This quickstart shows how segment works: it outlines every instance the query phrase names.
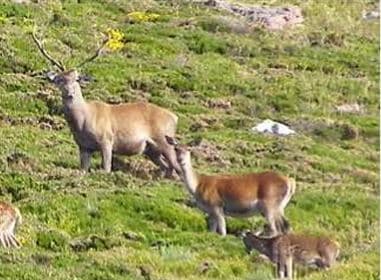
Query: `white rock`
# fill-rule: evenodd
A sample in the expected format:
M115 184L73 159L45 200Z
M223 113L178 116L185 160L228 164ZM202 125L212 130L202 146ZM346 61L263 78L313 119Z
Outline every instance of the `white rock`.
M264 133L269 133L279 135L288 135L296 133L295 131L291 129L286 125L273 121L269 119L266 119L266 120L252 128L253 131Z
M367 11L369 12L363 11L362 14L362 18L365 20L369 20L378 19L380 18L380 14L378 10L373 10L375 11Z
M356 103L351 103L353 104L345 104L337 106L336 107L336 111L340 113L361 113L362 111L362 109L360 105Z

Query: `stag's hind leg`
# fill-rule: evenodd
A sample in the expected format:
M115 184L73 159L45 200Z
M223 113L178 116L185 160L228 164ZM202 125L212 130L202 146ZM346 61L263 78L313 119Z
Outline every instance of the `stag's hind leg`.
M80 163L81 169L87 172L87 170L88 172L90 167L91 157L92 153L88 150L80 148Z
M160 151L152 145L150 144L148 144L144 152L144 153L155 165L159 166L159 167L162 172L166 172L169 168L167 164L165 163L163 159Z

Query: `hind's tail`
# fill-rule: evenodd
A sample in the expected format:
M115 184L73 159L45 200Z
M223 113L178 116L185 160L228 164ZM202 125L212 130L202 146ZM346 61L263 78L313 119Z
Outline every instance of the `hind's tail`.
M296 182L294 178L289 178L288 187L289 185L290 191L290 198L294 193L295 195L296 186Z
M285 208L295 193L296 186L296 182L295 179L291 178L287 178L287 181L284 195L280 203L280 208L282 212L284 208Z

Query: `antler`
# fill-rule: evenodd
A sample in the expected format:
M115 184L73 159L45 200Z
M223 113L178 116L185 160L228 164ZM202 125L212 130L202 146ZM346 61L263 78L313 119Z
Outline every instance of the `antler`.
M32 32L32 37L38 48L44 57L48 59L53 65L57 66L60 70L61 71L65 71L65 68L62 63L56 60L50 55L47 52L44 48L42 42L39 41L35 33L35 31Z
M83 66L85 64L94 60L101 55L102 51L110 39L111 38L108 38L104 39L100 47L96 50L95 54L91 56L77 65L76 67L79 68Z

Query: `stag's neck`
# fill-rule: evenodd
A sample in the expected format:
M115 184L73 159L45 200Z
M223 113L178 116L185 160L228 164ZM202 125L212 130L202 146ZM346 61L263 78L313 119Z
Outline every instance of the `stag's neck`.
M78 131L82 130L88 115L88 105L85 101L82 96L81 97L77 97L71 100L63 100L64 108L64 114L67 121L72 130Z
M188 191L193 195L196 193L199 182L199 175L194 171L190 160L186 163L187 164L181 166L182 171L183 175L183 180Z
M81 108L82 107L86 107L86 102L81 93L80 94L76 94L73 98L64 98L63 96L62 100L64 108L68 110Z

